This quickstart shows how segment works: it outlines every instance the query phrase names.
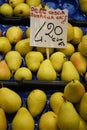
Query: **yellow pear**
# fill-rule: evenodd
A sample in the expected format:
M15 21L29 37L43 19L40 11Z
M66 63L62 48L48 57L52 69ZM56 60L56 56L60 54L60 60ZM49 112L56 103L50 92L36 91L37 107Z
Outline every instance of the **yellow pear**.
M87 72L86 72L84 77L85 79L86 82L87 80Z
M20 3L24 3L24 0L8 0L9 5L10 5L14 8L16 6Z
M40 118L39 123L39 130L59 130L58 126L57 125L57 115L52 111L48 111L43 114L42 115Z
M14 79L17 80L31 80L32 78L32 72L26 67L21 67L19 68L18 68L14 74Z
M19 52L22 56L25 56L30 50L31 52L33 48L34 47L30 46L30 38L25 38L27 39L23 39L17 42L15 46L15 50Z
M73 38L74 34L74 30L72 25L69 23L68 22L67 29L67 41L70 42Z
M87 57L85 57L80 53L82 52L75 52L75 54L74 52L70 58L70 60L78 71L80 75L84 76L83 75L85 74L86 70L87 63L86 58Z
M22 57L18 51L13 50L9 51L7 54L6 52L5 59L5 60L9 68L13 73L15 71L21 66L22 62Z
M0 52L5 54L9 51L11 50L11 45L9 40L7 40L9 39L3 36L1 36L0 39Z
M83 55L87 57L87 34L85 34L82 38L81 42L80 43L80 51L82 54Z
M40 65L44 58L42 53L37 51L31 51L27 53L25 57L25 61L27 66L31 71L36 72L38 69Z
M26 0L26 3L30 6L34 6L34 7L39 5L41 2L40 0Z
M25 32L27 38L30 38L30 27L28 27Z
M80 119L76 110L74 106L71 102L67 101L65 101L61 106L59 112L57 116L57 122L58 126L60 129L61 130L78 130L80 121Z
M17 44L15 43L21 40L23 36L23 32L21 28L17 26L12 26L8 28L6 32L6 36L12 45L13 44Z
M87 121L87 93L86 91L81 99L79 107L79 112L81 117L86 121Z
M30 16L30 6L29 8L28 4L24 3L21 3L17 5L14 9L14 15L17 16L23 17L26 16Z
M80 8L83 13L87 13L87 0L79 0L79 2Z
M0 9L0 13L5 16L13 16L13 8L11 7L12 6L7 3L5 3L1 5Z
M67 60L67 61L64 62L63 67L61 73L61 80L64 81L70 81L75 79L80 80L80 76L77 70L73 64L72 62Z
M85 87L79 80L73 80L69 82L65 85L64 90L64 97L69 101L73 103L76 103L80 102L81 99L85 92L86 92Z
M43 110L46 104L47 98L45 92L39 89L36 89L32 90L29 94L27 98L27 102L28 108L33 117L37 117L40 113L41 115L41 113Z
M9 68L8 67L7 62L6 64L5 60L1 60L0 63L0 80L10 80L11 78L11 73Z
M72 42L74 45L78 45L80 42L83 36L83 32L81 28L77 26L73 26L74 31L74 35L72 41Z
M66 56L71 56L75 51L75 49L74 45L68 42L67 43L67 44L66 48L57 48L57 51L63 52Z
M79 114L80 121L79 128L78 130L87 130L87 122L82 118L81 117Z
M53 52L55 53L51 54L50 59L51 62L55 70L55 71L60 72L62 69L63 64L66 60L66 56L63 52L57 51L59 52Z
M28 108L22 107L17 111L17 112L12 121L12 122L11 126L12 130L34 130L35 126L34 124L34 120L30 113L27 109Z
M61 105L64 101L64 97L63 99L64 93L62 92L55 92L50 96L49 103L50 101L50 106L53 112L54 111L57 115L58 113Z
M21 107L22 101L20 96L14 91L6 87L2 87L1 89L0 87L0 107L4 109L5 112L10 114L15 112Z
M1 107L0 109L0 130L7 130L7 120L5 112Z
M37 75L37 79L40 80L56 80L57 76L57 74L55 70L52 65L51 61L49 59L45 59L41 64L38 70Z

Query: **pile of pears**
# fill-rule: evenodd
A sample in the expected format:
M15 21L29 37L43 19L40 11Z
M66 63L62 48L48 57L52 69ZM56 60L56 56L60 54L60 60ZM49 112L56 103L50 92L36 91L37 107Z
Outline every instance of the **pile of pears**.
M24 16L29 17L30 17L30 7L32 6L37 7L35 6L42 7L41 4L41 0L8 0L8 2L3 3L0 7L0 14L3 16L16 17L14 16L19 17L26 17ZM46 7L48 7L47 5Z
M30 45L30 27L26 27L24 31L21 26L9 26L9 27L5 29L5 33L3 33L3 30L0 30L0 56L0 80L41 80L56 81L54 80L63 81L70 81L73 79L85 81L87 81L87 41L87 34L84 34L83 29L77 26L72 26L69 22L67 25L67 47L65 48L48 48L48 57L46 48L42 47L34 47Z
M9 88L4 86L0 88L0 130L5 130L9 129L14 130L49 130L47 129L54 130L87 130L87 94L86 87L83 83L78 80L71 80L73 81L69 81L64 87L64 89L61 88L61 90L59 89L52 91L49 90L49 93L47 90L37 89L30 89L32 90L25 92L21 92L24 94L24 98L19 92L13 90Z

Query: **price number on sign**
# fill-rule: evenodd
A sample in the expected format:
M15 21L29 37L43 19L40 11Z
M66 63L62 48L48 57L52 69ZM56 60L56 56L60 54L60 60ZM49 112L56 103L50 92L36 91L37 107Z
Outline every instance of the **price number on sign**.
M47 26L46 23L47 22L44 22L40 29L37 31L34 38L35 42L39 43L37 42L45 43L43 42L47 42L46 41L43 36L39 36L41 37L39 39L38 37L40 33L44 27L46 24L47 32L44 34L44 35L48 37L53 43L56 42L58 46L65 46L65 44L63 40L63 38L59 38L59 37L63 32L63 30L61 26L55 26L54 23L48 23Z

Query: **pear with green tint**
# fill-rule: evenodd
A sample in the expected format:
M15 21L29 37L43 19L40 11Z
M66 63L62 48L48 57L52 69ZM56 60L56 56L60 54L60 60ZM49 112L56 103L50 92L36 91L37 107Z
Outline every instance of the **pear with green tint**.
M56 80L57 76L57 74L55 70L52 65L51 61L49 59L45 59L41 64L37 72L37 79L40 80L53 80L51 81Z
M57 116L57 122L58 126L60 129L61 130L78 130L79 128L80 119L76 110L74 107L74 106L71 102L67 101L65 101L61 106L59 112Z
M81 99L79 106L79 112L81 117L86 121L87 121L87 93L86 91Z
M39 126L39 130L60 130L57 125L57 115L52 111L48 111L44 113L43 113L41 117L40 118L38 126Z
M51 95L49 100L50 106L53 112L54 111L57 115L61 106L64 101L64 100L63 96L64 98L64 93L62 92L55 92L52 94Z
M69 81L76 80L80 80L80 76L77 70L73 64L72 62L67 60L67 61L64 62L61 73L61 80L64 81Z
M27 39L23 39L16 43L15 48L15 50L19 52L22 56L24 56L34 48L31 46L30 45L30 38L25 38Z
M79 115L80 120L79 129L77 130L87 130L87 122Z
M19 3L18 5L14 7L14 13L13 11L14 15L15 16L22 17L26 16L30 16L30 8L27 3Z
M15 92L12 90L8 88L4 87L3 87L1 88L0 89L0 107L4 109L5 112L10 114L13 113L14 113L21 107L22 103L21 97Z
M33 117L37 117L43 110L45 107L47 99L46 94L45 92L39 89L36 89L32 90L29 94L27 98L27 105L29 110Z
M86 92L85 87L79 80L73 80L69 82L65 85L64 90L64 97L69 101L73 103L77 103L80 102L80 101L84 94Z
M21 55L18 51L12 50L8 52L5 56L5 60L9 68L12 72L14 72L21 66L22 62L22 56Z
M15 80L19 80L23 81L24 80L32 80L32 72L26 67L21 67L19 68L18 68L14 74L14 78Z
M34 124L34 120L30 113L27 109L28 108L22 107L17 111L17 112L12 121L12 122L11 126L12 130L34 130L35 126Z
M63 64L66 60L66 55L62 52L59 51L54 53L50 56L50 60L55 70L55 71L60 72L62 69Z
M32 51L28 52L25 56L25 61L26 65L31 71L36 72L39 68L41 63L44 59L43 54L41 52L37 51Z
M5 112L1 107L0 109L0 130L7 130L7 120Z

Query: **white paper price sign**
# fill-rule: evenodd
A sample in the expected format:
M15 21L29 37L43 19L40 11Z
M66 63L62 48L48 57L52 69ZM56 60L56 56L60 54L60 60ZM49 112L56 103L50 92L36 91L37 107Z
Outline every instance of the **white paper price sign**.
M66 47L67 39L67 30L68 16L68 12L65 8L65 10L55 9L57 10L51 9L45 10L45 9L37 7L31 7L30 20L30 28L31 26L30 33L30 44L31 46L35 46L51 48L64 48Z

